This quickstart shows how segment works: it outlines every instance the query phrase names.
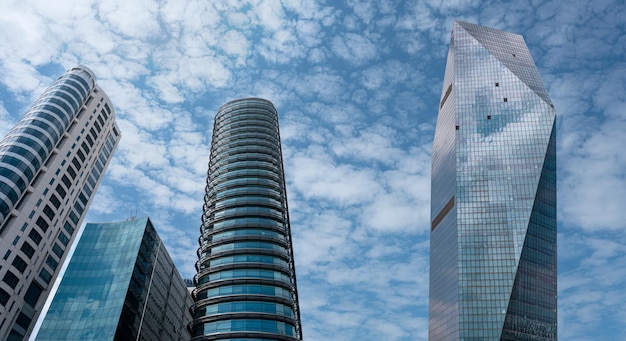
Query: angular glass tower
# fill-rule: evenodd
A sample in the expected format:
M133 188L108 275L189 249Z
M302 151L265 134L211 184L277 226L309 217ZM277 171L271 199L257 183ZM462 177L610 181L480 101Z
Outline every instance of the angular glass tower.
M69 70L55 81L39 98L16 125L0 142L0 248L3 257L0 261L0 340L20 340L29 335L33 323L40 311L69 248L97 189L107 166L120 139L112 103L96 82L93 72L84 66L78 66Z
M185 341L190 339L187 326L191 319L189 311L192 300L184 282L151 222L147 217L123 222L87 224L73 254L35 338L39 341L50 340L174 340Z
M456 21L453 27L432 153L429 340L557 340L556 190L555 112L522 36L472 24Z
M230 340L247 341L282 340L302 340L293 252L288 212L277 111L271 102L256 98L246 98L232 101L222 106L215 116L204 206L196 267L198 272L194 280L196 285L193 294L195 303L192 309L194 319L191 325L192 340Z

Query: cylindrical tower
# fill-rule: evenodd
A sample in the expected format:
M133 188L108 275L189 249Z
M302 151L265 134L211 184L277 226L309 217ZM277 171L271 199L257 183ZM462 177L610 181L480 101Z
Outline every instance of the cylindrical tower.
M191 325L192 340L301 340L302 338L292 243L287 204L277 112L272 103L266 100L257 98L246 98L232 101L222 106L215 116L207 181L198 249L197 274L194 280L196 287L193 293L195 303L192 309L194 319Z
M86 67L80 66L72 69L57 79L39 98L10 132L0 142L0 227L4 224L10 213L53 151L87 99L95 84L95 77L92 71Z

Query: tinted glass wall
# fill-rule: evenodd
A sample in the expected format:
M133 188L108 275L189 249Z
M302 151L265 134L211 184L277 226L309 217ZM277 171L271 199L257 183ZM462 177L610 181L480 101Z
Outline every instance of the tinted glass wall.
M255 98L246 98L227 103L218 110L214 125L203 215L195 281L192 334L194 340L292 340L301 339L301 333L291 235L288 214L277 113L271 102Z

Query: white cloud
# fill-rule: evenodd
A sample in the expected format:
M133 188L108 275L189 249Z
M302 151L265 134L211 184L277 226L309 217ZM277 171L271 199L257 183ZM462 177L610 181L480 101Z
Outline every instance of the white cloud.
M64 69L83 63L93 69L101 86L113 101L123 137L89 215L100 221L125 219L131 210L151 217L184 277L192 277L210 142L212 115L226 101L246 95L271 98L279 110L305 339L310 340L426 340L427 334L429 187L431 141L452 19L460 18L524 34L559 114L559 295L560 337L569 340L624 339L625 242L620 234L625 216L619 204L626 199L624 175L626 160L618 147L625 144L624 35L620 27L626 8L620 1L580 1L566 5L559 1L481 3L474 0L412 2L350 1L346 4L309 0L149 1L94 1L66 0L53 2L0 0L0 95L0 132L8 130L35 98Z
M344 35L333 38L331 46L334 53L339 57L343 59L347 62L352 63L356 65L360 65L375 58L378 53L377 45L373 41L366 37L355 33L347 33Z

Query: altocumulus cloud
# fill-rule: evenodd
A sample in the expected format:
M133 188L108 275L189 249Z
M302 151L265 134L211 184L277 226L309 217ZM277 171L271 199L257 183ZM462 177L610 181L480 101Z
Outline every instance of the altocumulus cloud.
M559 294L560 338L570 340L625 339L626 236L623 232L626 158L618 146L624 145L626 83L624 1L518 1L349 1L339 5L325 1L174 1L125 0L87 1L63 0L53 2L0 0L0 132L6 132L44 88L66 69L80 63L94 69L100 83L115 105L123 138L86 220L91 221L116 221L134 214L151 216L184 277L192 277L214 112L228 100L245 96L261 96L276 103L280 116L304 333L307 340L423 340L427 339L430 169L430 151L452 19L461 19L524 34L558 111L559 232Z

